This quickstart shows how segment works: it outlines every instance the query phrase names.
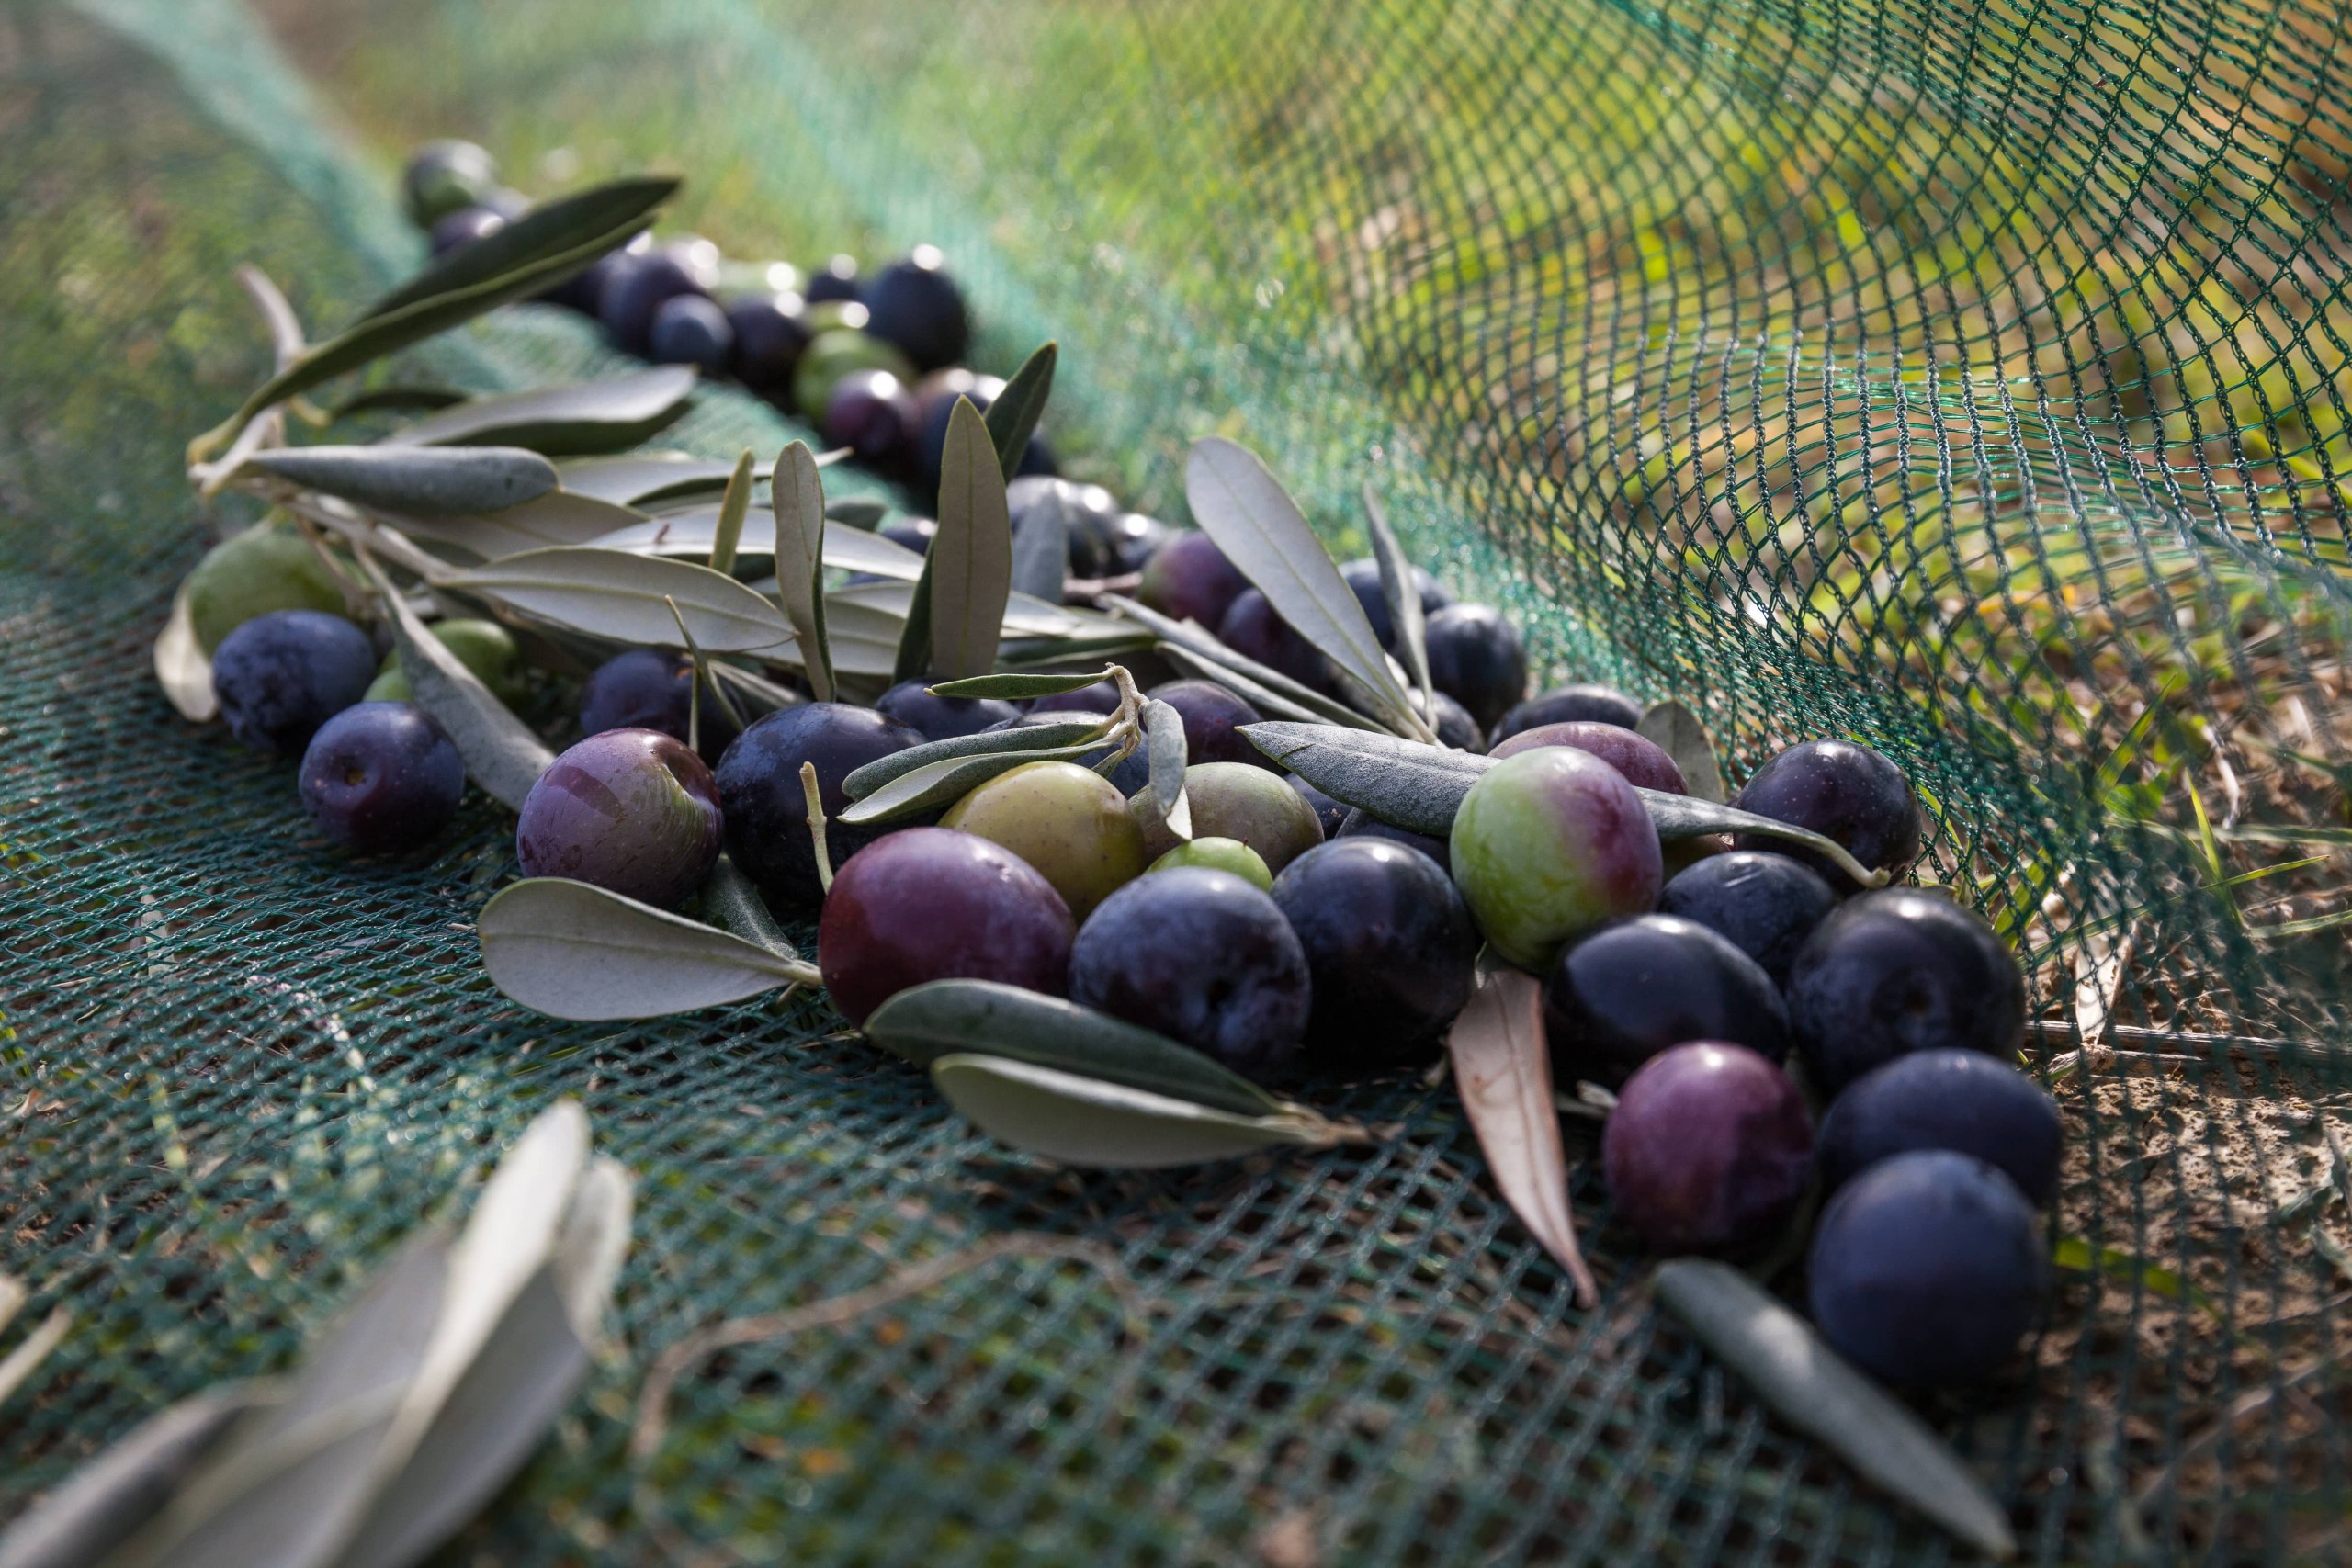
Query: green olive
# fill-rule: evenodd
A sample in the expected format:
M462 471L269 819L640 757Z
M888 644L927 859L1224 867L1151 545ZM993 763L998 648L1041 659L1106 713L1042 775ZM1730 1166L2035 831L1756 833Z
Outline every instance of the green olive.
M856 369L888 370L911 388L918 375L905 355L894 346L862 331L841 328L819 333L803 352L794 376L794 401L801 412L811 421L821 421L832 394L842 378Z
M1151 863L1146 874L1191 865L1228 872L1243 878L1262 891L1271 891L1273 878L1262 857L1247 844L1228 837L1196 838L1165 852Z
M1194 838L1235 839L1258 853L1270 874L1277 874L1295 858L1323 840L1321 824L1313 808L1279 773L1249 763L1208 762L1188 766L1183 776ZM1150 823L1145 827L1145 849L1154 860L1178 847L1180 841L1163 824ZM1139 821L1148 821L1141 792L1130 801Z
M1028 863L1061 895L1073 919L1081 922L1104 897L1142 873L1147 860L1141 829L1114 787L1091 771L1065 761L1024 763L977 787L950 808L939 825L990 840Z
M247 620L277 610L305 609L345 615L347 608L341 586L308 543L294 534L255 527L219 544L203 558L187 580L189 612L198 643L209 655L229 633Z
M485 619L459 618L434 623L428 630L502 702L511 706L519 701L526 689L521 654L510 633L499 624ZM396 653L388 654L363 700L413 701L413 692Z

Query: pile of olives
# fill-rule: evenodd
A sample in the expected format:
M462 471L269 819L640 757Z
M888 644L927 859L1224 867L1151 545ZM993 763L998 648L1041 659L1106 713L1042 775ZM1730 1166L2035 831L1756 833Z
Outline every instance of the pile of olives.
M1282 770L1244 732L1265 716L1236 687L1197 675L1148 681L1146 694L1182 718L1187 836L1157 811L1141 749L1027 762L990 777L937 812L880 825L844 823L852 773L919 746L1084 715L1133 711L1127 674L1029 701L952 695L907 680L864 704L798 698L736 729L686 655L639 648L610 657L578 689L578 739L540 776L520 809L515 852L526 875L570 877L664 908L690 900L726 852L778 914L818 921L820 970L837 1007L854 1024L907 987L949 977L995 981L1067 998L1178 1042L1247 1077L1275 1083L1430 1063L1478 985L1482 952L1540 978L1553 1077L1615 1091L1600 1150L1614 1216L1658 1253L1752 1258L1787 1244L1816 1193L1826 1199L1809 1239L1810 1306L1826 1340L1873 1374L1900 1385L1958 1383L1993 1374L2036 1320L2049 1270L2038 1206L2056 1190L2062 1130L2051 1099L2016 1069L2027 1006L2018 962L1985 921L1937 890L1863 886L1826 856L1762 834L1663 841L1641 791L1689 796L1683 767L1642 732L1643 704L1608 686L1577 683L1532 694L1521 633L1493 606L1462 603L1421 572L1430 727L1446 747L1489 757L1441 838L1389 824ZM263 530L220 545L189 581L190 610L230 729L248 744L300 757L300 795L325 834L363 852L422 845L455 811L465 777L456 751L345 608L342 587L303 542ZM1074 511L1069 587L1132 571L1139 603L1317 692L1340 694L1340 675L1204 533L1170 530L1057 479L1014 481L1013 521L1050 485ZM1829 839L1868 872L1901 875L1922 852L1922 811L1904 771L1865 745L1816 739L1763 761L1730 805ZM807 304L718 307L675 249L617 252L603 265L596 307L619 341L665 354L686 343L775 387L750 321L806 323ZM874 280L865 323L803 332L776 366L870 344L902 367L937 370L963 349L963 307L923 264ZM411 210L442 230L481 231L481 209L451 201L490 175L462 147L436 147L411 167ZM434 632L493 692L525 678L514 641L494 623L445 619ZM1398 646L1378 566L1363 559L1339 568L1383 644ZM896 371L871 367L819 402L828 423ZM920 553L929 526L910 518L889 530Z
M619 351L658 363L692 365L710 377L726 377L819 428L824 441L928 501L936 491L950 412L959 395L985 412L1005 382L964 367L972 334L967 304L938 248L924 245L867 275L845 254L808 273L784 262L730 263L709 240L644 233L543 296L596 321ZM492 156L470 141L439 140L413 154L402 177L403 206L438 256L498 231L528 207L527 199L502 186ZM1020 472L1049 477L1056 466L1044 438L1032 436Z

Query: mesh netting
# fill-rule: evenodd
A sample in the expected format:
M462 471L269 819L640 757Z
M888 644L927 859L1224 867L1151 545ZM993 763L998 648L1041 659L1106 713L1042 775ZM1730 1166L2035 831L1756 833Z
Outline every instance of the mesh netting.
M1072 470L1176 517L1184 444L1220 429L1261 449L1339 542L1371 476L1420 559L1522 620L1542 666L1698 705L1742 767L1804 736L1849 734L1898 758L1928 797L1934 837L1924 866L2018 942L2034 976L2033 1059L2073 1134L2053 1237L2080 1238L2041 1336L2007 1382L1928 1411L1996 1484L2041 1562L2344 1556L2352 1418L2339 1386L2345 1214L2307 1202L2346 1119L2346 787L2351 103L2344 14L2318 6L1513 0L820 6L780 0L333 0L247 12L229 0L28 1L0 11L0 1258L76 1324L35 1382L0 1406L0 1517L171 1397L269 1369L450 1189L557 1094L577 1095L641 1183L638 1241L618 1296L627 1349L450 1561L950 1562L1937 1562L1957 1551L1773 1421L1657 1316L1573 1122L1574 1196L1607 1290L1589 1314L1494 1197L1449 1091L1398 1078L1320 1097L1394 1134L1378 1146L1135 1179L1057 1172L981 1140L815 998L630 1026L560 1026L503 1001L481 975L470 919L514 867L509 820L478 798L435 854L353 863L308 829L287 767L174 718L146 664L175 581L236 516L195 505L180 452L266 373L266 351L231 272L254 261L323 329L416 259L387 197L401 152L431 134L474 136L535 192L655 164L692 176L676 219L744 257L945 247L974 296L993 368L1049 335L1065 347L1054 432ZM979 1247L940 1284L691 1370L649 1468L622 1453L644 1365L694 1326L824 1300ZM434 377L483 388L589 374L605 362L582 325L525 307L416 356ZM673 434L707 455L787 439L775 414L722 391Z

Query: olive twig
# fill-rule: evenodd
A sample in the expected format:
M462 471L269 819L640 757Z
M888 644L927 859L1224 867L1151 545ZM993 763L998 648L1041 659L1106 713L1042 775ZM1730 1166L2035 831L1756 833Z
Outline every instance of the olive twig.
M811 834L816 865L821 891L829 895L833 880L833 871L830 859L826 829L826 816L821 805L818 778L813 762L804 761L799 772L808 814L807 819Z

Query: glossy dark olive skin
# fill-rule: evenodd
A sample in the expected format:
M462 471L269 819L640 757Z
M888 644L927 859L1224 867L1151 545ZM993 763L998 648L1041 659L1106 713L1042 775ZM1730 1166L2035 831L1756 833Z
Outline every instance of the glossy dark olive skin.
M730 361L733 348L733 328L725 311L716 302L702 295L681 295L664 301L655 311L648 333L648 357L658 363L693 365L710 377L723 376Z
M1385 822L1358 807L1343 807L1344 815L1335 836L1343 839L1368 839L1394 843L1413 849L1428 856L1442 867L1450 862L1450 847L1446 840L1426 835Z
M917 495L927 500L935 496L947 429L954 405L959 396L972 402L978 411L985 413L1005 384L1001 378L976 374L961 367L952 367L922 377L914 389L921 421L914 458L914 481ZM1041 434L1032 433L1016 472L1018 477L1051 477L1056 471L1055 460Z
M865 464L889 467L908 457L920 421L912 395L896 375L885 370L854 370L839 378L829 399L820 429L827 447L847 447Z
M630 259L609 276L599 300L598 315L613 343L626 352L643 357L648 352L654 316L666 301L683 295L705 295L708 290L687 263L665 246Z
M1862 1074L1909 1053L1940 1049L1973 1050L2012 1063L2022 1043L2026 1011L2023 975L2014 954L1981 918L1941 895L1915 888L1891 888L1852 897L1829 915L1807 940L1792 965L1787 989L1791 1023L1812 1085L1833 1097Z
M434 222L428 233L429 253L437 259L461 247L503 230L508 220L504 215L486 205L463 208L447 214Z
M733 337L729 372L746 386L765 398L787 397L799 358L812 335L802 315L803 303L798 294L758 292L737 297L727 304L726 312Z
M1182 716L1187 742L1188 763L1237 762L1275 770L1275 765L1238 731L1239 726L1260 722L1262 716L1248 702L1211 681L1183 678L1150 688L1148 697L1167 703Z
M421 707L407 702L363 702L334 715L313 736L304 754L300 777L300 795L313 822L331 840L362 853L400 852L421 846L439 832L458 809L465 787L465 766L451 740Z
M1075 931L1069 908L1045 878L1013 853L974 835L934 827L917 827L889 835L858 851L838 868L820 924L819 964L832 1001L856 1025L892 995L916 985L949 977L989 980L1057 996L1066 990Z
M1289 775L1287 782L1315 811L1327 840L1338 837L1354 808L1336 800L1300 776Z
M853 828L836 820L848 803L842 782L858 767L922 742L919 733L874 711L839 703L812 703L763 716L751 724L722 757L716 773L732 858L778 908L806 908L822 898L799 771L803 762L814 763L828 825L828 850L835 865L892 829L890 826Z
M680 741L652 729L618 729L589 737L560 754L530 789L518 817L515 850L525 875L578 879L656 907L672 907L700 885L717 860L723 834L718 792L709 768Z
M1425 647L1433 687L1459 703L1493 741L1495 723L1526 696L1527 665L1523 642L1517 628L1491 605L1454 603L1431 613L1424 624Z
M1656 1254L1741 1257L1759 1252L1778 1237L1812 1182L1814 1131L1801 1095L1780 1067L1739 1045L1702 1041L1673 1046L1642 1065L1624 1083L1602 1134L1602 1158L1612 1206Z
M869 311L867 331L899 347L921 370L933 370L965 359L970 334L968 313L961 290L945 268L937 249L922 245L905 258L888 265L864 284L858 294Z
M1229 872L1180 866L1138 878L1110 895L1081 928L1072 953L1069 996L1073 1000L1168 1035L1248 1076L1269 1076L1286 1070L1297 1056L1311 1008L1311 980L1301 942L1272 897Z
M582 736L627 727L656 729L683 742L688 739L693 717L694 679L692 660L684 654L645 649L625 650L599 666L582 684L578 712ZM700 715L700 754L714 765L739 732L707 686L702 693Z
M1789 1054L1789 1016L1779 991L1756 963L1712 930L1670 916L1645 915L1603 928L1566 949L1544 977L1544 1019L1556 1081L1567 1085L1585 1078L1612 1087L1662 1051L1693 1040L1741 1044L1777 1066Z
M2001 1171L1963 1153L1931 1149L1898 1155L1871 1167L1832 1196L1816 1224L1807 1266L1810 1313L1827 1344L1868 1374L1897 1388L1955 1387L1983 1382L2001 1371L2037 1320L2049 1288L2048 1240L2032 1206Z
M1022 716L1021 711L1013 703L997 699L940 697L930 694L927 682L920 679L899 682L886 691L875 705L876 710L886 717L916 732L926 742L974 735Z
M1319 844L1293 861L1274 881L1272 895L1298 938L1307 962L1313 999L1305 1044L1310 1066L1358 1073L1435 1054L1441 1036L1475 989L1475 963L1481 938L1465 905L1442 864L1414 849L1369 837Z
M1098 579L1115 574L1120 565L1114 540L1123 515L1111 493L1102 486L1080 484L1047 476L1018 476L1007 488L1008 511L1016 537L1029 511L1049 492L1060 495L1067 513L1069 574L1079 578Z
M1854 1081L1835 1100L1824 1120L1818 1153L1825 1190L1834 1190L1881 1160L1917 1149L1946 1149L1973 1156L2000 1169L2032 1204L2046 1205L2056 1195L2063 1156L2064 1128L2055 1102L2039 1085L2013 1067L1976 1051L1941 1050L1914 1053L1895 1059Z
M1781 753L1759 767L1731 803L1738 808L1812 829L1838 842L1865 866L1899 874L1918 857L1923 828L1918 805L1906 775L1893 761L1870 749L1839 739L1807 741ZM1841 893L1856 891L1856 884L1832 863L1799 846L1743 837L1735 836L1736 848L1770 849L1809 863Z
M829 259L824 267L811 274L802 291L804 299L811 305L830 301L856 301L859 296L858 266L854 258L843 254L837 254Z
M1442 745L1475 753L1484 753L1487 749L1486 738L1474 717L1454 699L1440 690L1434 696L1434 715L1430 721Z
M1394 655L1399 652L1393 623L1376 561L1367 558L1346 562L1339 568L1341 576L1354 593L1383 648ZM1452 594L1425 570L1415 566L1411 572L1425 617L1453 603Z
M1785 986L1796 956L1805 940L1836 906L1837 897L1826 882L1808 867L1779 853L1739 851L1708 856L1670 876L1661 892L1657 912L1690 919L1719 932L1759 964L1777 985Z
M1215 634L1235 600L1250 588L1248 581L1204 533L1184 531L1167 539L1145 564L1136 597L1144 604L1177 620L1190 619Z
M220 714L232 734L249 748L300 756L320 727L334 715L360 701L377 674L378 656L365 631L345 618L320 611L295 609L270 612L236 625L221 640L213 654L212 675Z
M1544 745L1566 746L1600 757L1634 786L1686 795L1689 788L1679 767L1663 750L1645 738L1620 726L1590 721L1573 721L1535 726L1495 742L1487 754L1501 759Z
M1516 705L1489 728L1490 749L1522 731L1541 726L1572 722L1595 722L1634 730L1642 716L1643 706L1626 694L1606 686L1580 684L1549 690Z
M548 288L537 297L542 302L560 306L593 318L597 316L604 288L610 279L652 248L650 233L641 232L605 254L582 272Z
M1336 687L1336 675L1326 658L1278 615L1263 593L1252 587L1236 597L1216 628L1217 638L1234 650L1316 690L1327 693Z
M1071 692L1057 694L1037 699L1029 705L1028 712L1034 714L1060 714L1089 713L1108 716L1116 711L1122 699L1115 682L1104 680Z
M1112 521L1104 530L1105 546L1110 558L1111 575L1120 577L1139 574L1173 535L1173 531L1155 518L1137 513L1124 513Z

